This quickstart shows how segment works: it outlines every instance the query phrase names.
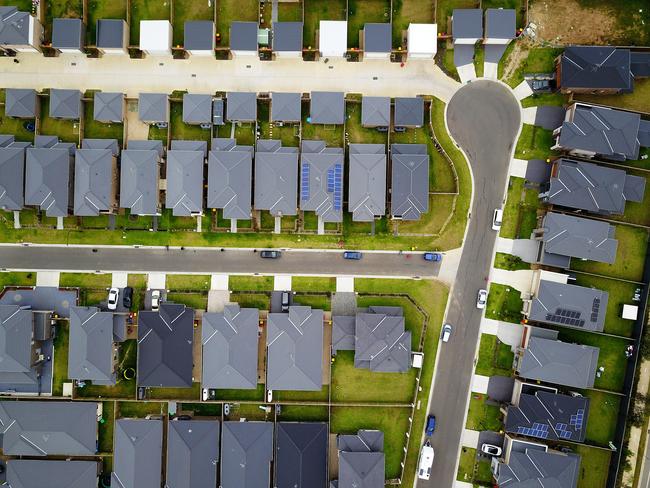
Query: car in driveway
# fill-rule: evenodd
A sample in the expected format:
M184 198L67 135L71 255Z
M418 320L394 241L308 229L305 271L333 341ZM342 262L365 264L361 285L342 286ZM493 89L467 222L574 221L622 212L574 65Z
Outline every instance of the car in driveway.
M116 310L119 298L119 289L117 288L110 288L107 301L107 306L109 310Z
M345 251L343 254L343 258L347 260L358 260L362 259L362 253L357 251Z
M499 231L502 225L503 211L501 208L496 208L498 209L495 209L493 214L492 229L496 231Z
M290 301L290 296L289 292L285 291L281 293L281 312L286 313L289 311Z
M481 452L489 456L497 457L501 455L502 451L502 448L491 444L485 443L481 446Z
M425 261L436 262L440 262L442 259L442 254L433 252L426 252L423 254L423 258Z
M434 433L436 425L436 419L434 415L429 415L427 419L426 427L425 430L425 435L430 436Z
M434 458L434 451L429 441L426 441L421 450L418 465L418 479L429 480L432 466Z
M264 250L260 252L260 254L261 258L270 259L277 259L281 257L281 252L276 250Z
M123 289L122 296L122 302L124 307L128 309L130 309L132 305L133 289L132 287L126 287Z
M442 329L441 338L442 342L446 343L450 340L452 333L453 330L451 324L445 324Z
M151 310L153 311L157 311L159 310L160 298L161 297L160 290L153 290L151 294Z
M478 292L476 306L479 309L484 309L486 306L488 294L487 290L481 288Z

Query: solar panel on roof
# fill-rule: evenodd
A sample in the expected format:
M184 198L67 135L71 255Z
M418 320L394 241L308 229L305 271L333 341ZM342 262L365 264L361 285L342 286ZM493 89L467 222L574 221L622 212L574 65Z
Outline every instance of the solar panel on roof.
M301 171L301 200L309 200L310 192L310 163L303 163Z

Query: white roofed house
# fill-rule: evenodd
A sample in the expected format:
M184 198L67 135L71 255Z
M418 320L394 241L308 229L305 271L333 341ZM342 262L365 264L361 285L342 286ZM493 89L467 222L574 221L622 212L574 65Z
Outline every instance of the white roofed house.
M347 21L339 21L321 20L319 26L319 51L321 56L326 57L344 57L347 51Z
M411 23L408 28L407 35L407 59L433 59L437 52L437 24L425 24Z
M140 20L140 41L139 45L140 49L148 55L157 56L170 56L173 36L171 23L167 20Z

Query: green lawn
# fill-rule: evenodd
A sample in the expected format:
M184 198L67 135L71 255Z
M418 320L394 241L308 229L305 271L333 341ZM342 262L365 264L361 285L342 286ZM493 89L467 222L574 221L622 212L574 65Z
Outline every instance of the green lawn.
M625 222L647 226L650 226L650 191L644 193L644 199L640 202L636 202L630 201L626 202L624 215L611 216L615 220L619 220ZM638 170L626 170L627 174L638 176L646 179L646 187L650 187L650 183L647 178L648 174L647 172Z
M648 112L648 107L650 107L650 78L642 78L634 80L634 89L632 93L619 94L615 95L604 95L574 94L574 100L616 107L636 111L641 111Z
M472 483L474 476L474 472L477 454L476 449L463 446L461 449L459 464L457 475L456 479L463 482Z
M153 399L170 400L191 400L198 401L201 397L201 384L197 382L193 383L191 388L149 388L149 398Z
M65 321L57 321L56 326L56 336L53 342L54 347L53 366L53 373L52 396L62 396L63 392L63 383L68 381L68 367L69 333L69 324Z
M274 277L270 276L241 276L231 275L229 278L229 289L233 291L272 291L274 284Z
M127 380L124 376L124 371L130 368L135 372L137 365L137 342L134 338L121 343L118 355L117 376L117 382L115 386L93 385L92 382L86 381L84 387L76 389L75 395L79 397L92 398L117 398L124 399L135 398L136 392L136 378Z
M113 434L115 410L115 405L113 401L102 401L103 411L102 418L99 422L98 431L98 443L99 452L104 453L113 453Z
M457 81L461 81L460 80L457 69L454 63L454 52L452 47L446 47L445 44L440 44L438 52L436 56L438 64L440 65L445 73L453 79Z
M344 147L344 134L343 125L330 125L314 124L307 122L307 119L310 115L310 102L302 102L302 140L319 140L324 141L328 147Z
M318 42L317 32L319 28L319 24L320 20L346 20L346 0L304 0L304 28L303 43L306 48L316 49Z
M205 20L214 21L215 13L215 2L209 2L206 0L201 1L197 0L175 0L172 2L173 8L173 45L183 45L184 41L184 27L186 21L197 20Z
M484 394L472 393L468 413L466 428L473 430L481 431L488 430L497 432L503 430L503 420L498 406L494 405L490 405L486 403L487 398Z
M474 63L476 75L479 78L483 77L484 73L484 63L485 51L483 46L481 43L477 43L475 47Z
M393 0L392 5L393 11L392 15L393 47L396 48L400 46L406 49L406 31L410 23L435 23L435 2L431 1L413 0Z
M124 127L122 123L107 123L99 122L94 120L94 102L90 100L83 102L84 112L84 117L83 138L100 138L117 139L121 148L122 146Z
M617 395L607 393L593 390L586 390L581 393L590 399L589 408L589 415L587 423L586 440L593 443L606 447L614 438L620 405L621 397Z
M482 334L480 339L479 354L477 364L475 370L476 374L487 376L493 376L497 375L506 376L512 376L512 369L514 358L514 354L509 345L502 343L498 340L497 336L488 334Z
M249 400L247 401L261 400L265 399L265 390L263 384L258 384L256 389L216 389L216 399L229 401L236 400L242 401Z
M389 306L402 307L405 320L405 329L412 333L412 348L416 350L420 341L422 330L422 326L424 318L415 305L407 297L393 296L371 296L360 294L357 299L357 304L359 307L380 306ZM411 292L399 290L399 293L409 293Z
M294 296L294 304L298 305L309 306L313 309L317 309L327 311L331 310L330 296L326 294L307 294L296 292Z
M83 0L58 0L54 1L44 2L45 10L45 22L43 26L45 29L45 38L46 42L51 41L53 20L56 18L81 18L83 15Z
M23 119L13 118L4 115L4 104L2 104L2 116L0 116L0 134L14 135L16 141L29 142L34 142L34 133L27 130L25 126L28 122L35 123L34 119L27 120Z
M523 124L522 130L515 151L515 158L528 160L533 159L541 159L546 160L552 153L551 148L554 144L554 138L551 130L544 129L540 127L527 124Z
M167 297L168 301L172 302L186 305L188 307L193 308L197 310L206 310L207 308L208 297L206 292L189 292L187 293L168 293Z
M373 128L366 128L362 126L361 119L361 103L355 102L346 102L346 124L345 128L347 137L348 144L359 143L388 144L388 132L380 132Z
M0 272L0 290L6 286L35 286L36 282L36 273L28 272Z
M436 5L438 32L451 32L451 18L453 9L470 8L479 8L481 2L474 0L437 0ZM449 29L447 28L448 24L449 19Z
M32 12L32 0L0 0L0 6L16 6L19 11Z
M618 241L618 245L616 259L613 264L602 263L594 261L583 261L576 259L571 259L571 268L576 270L599 274L612 277L637 281L641 281L648 238L647 229L639 228L623 225L616 225L615 237Z
M280 126L270 122L270 103L266 100L258 100L258 126L261 139L277 139L281 140L283 146L292 147L298 147L300 142L299 137L299 130L300 126L298 123L294 124L284 124Z
M166 287L170 290L193 290L206 291L210 289L211 279L211 275L183 275L169 274L166 278Z
M292 279L292 289L301 292L334 292L336 289L336 278L318 277L306 277L294 276Z
M120 417L117 418L143 418L150 414L155 415L160 414L167 415L167 402L131 401L121 401L117 403L118 407L118 412L115 413Z
M57 136L63 142L71 142L79 145L80 132L79 121L68 120L49 118L49 97L41 97L41 115L39 127L39 135L52 135Z
M609 464L610 464L611 452L608 450L593 448L583 445L579 445L575 447L575 452L581 456L580 471L578 481L577 488L596 488L606 486Z
M523 80L525 74L532 73L550 72L554 70L554 62L556 57L562 52L563 48L548 48L532 48L528 50L527 54L523 56L521 64L517 67L509 78L504 81L513 88L520 84ZM507 62L507 57L505 53L500 64ZM511 43L513 47L516 41Z
M526 27L524 25L525 20L523 14L525 10L526 6L525 0L482 0L481 6L484 10L490 8L494 8L515 9L516 13L516 28Z
M520 291L509 286L497 283L490 283L488 298L485 315L488 318L515 323L520 323L522 317L521 312L523 305Z
M208 146L211 141L211 130L207 129L203 129L198 125L191 125L183 122L183 115L182 102L172 101L170 105L170 135L172 140L199 140L208 142Z
M327 422L329 418L328 407L324 406L294 405L281 405L281 412L278 416L277 421L294 421Z
M523 261L520 257L509 254L497 252L495 256L494 265L495 268L503 269L511 271L522 270L530 270L530 263Z
M328 386L324 386L318 391L299 391L277 390L273 390L273 400L282 402L283 401L308 402L313 401L328 402L329 390Z
M263 293L232 293L230 297L230 302L235 302L239 304L241 308L256 308L260 310L270 310L270 295Z
M540 106L563 106L567 105L568 101L568 95L565 95L559 92L554 93L550 93L534 94L528 97L523 99L521 102L523 108L533 107Z
M102 288L106 289L111 287L112 279L112 275L109 273L105 274L85 273L61 273L59 284L62 287L85 288Z
M379 23L390 22L390 14L391 4L390 0L348 0L348 48L356 48L360 47L360 35L359 31L363 29L365 23Z
M127 13L127 0L88 0L88 23L86 35L87 43L90 45L95 45L96 41L96 22L100 19L126 19Z
M222 411L221 404L215 403L186 403L184 402L178 405L178 411L189 411L193 412L194 416L209 417L216 417L220 416Z
M140 40L140 20L169 20L171 13L171 2L163 0L154 1L148 0L130 0L131 11L130 26L130 45L135 46L139 46Z
M509 182L506 203L504 207L503 222L499 234L501 237L511 239L523 238L528 239L537 225L537 210L540 205L538 196L539 192L535 189L525 187L525 179L518 177L510 177Z
M218 0L216 3L217 8L216 19L216 32L221 35L221 41L219 45L225 47L229 47L229 40L230 26L233 21L258 21L259 4L259 0Z

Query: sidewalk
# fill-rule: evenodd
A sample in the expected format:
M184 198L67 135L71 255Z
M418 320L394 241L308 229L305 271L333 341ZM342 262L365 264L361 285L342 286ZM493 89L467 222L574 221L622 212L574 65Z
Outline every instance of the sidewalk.
M511 254L519 257L526 262L533 263L537 260L538 245L539 246L538 242L532 239L509 239L498 237L497 239L496 252Z

